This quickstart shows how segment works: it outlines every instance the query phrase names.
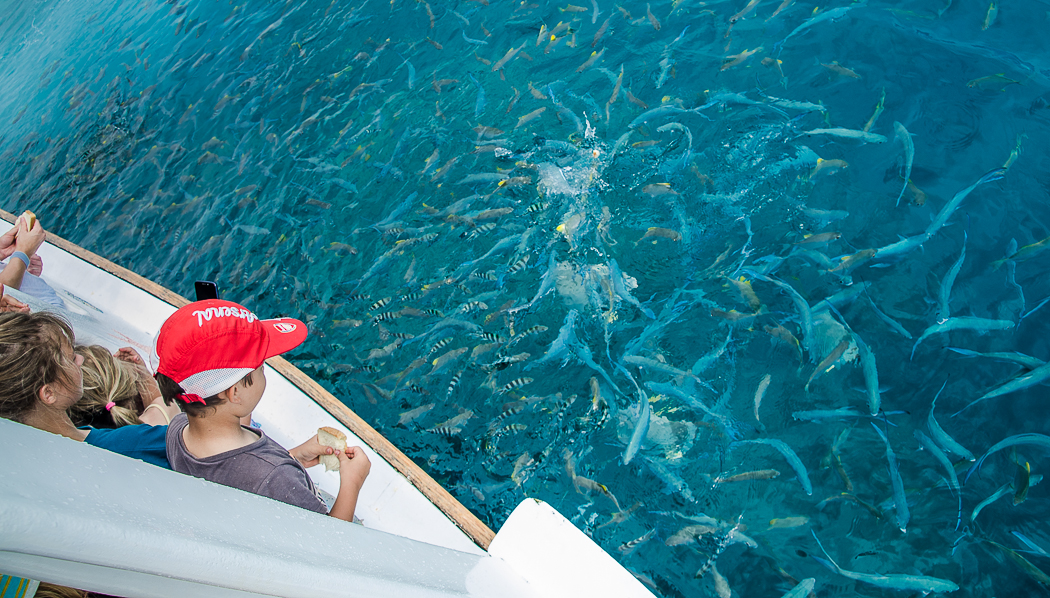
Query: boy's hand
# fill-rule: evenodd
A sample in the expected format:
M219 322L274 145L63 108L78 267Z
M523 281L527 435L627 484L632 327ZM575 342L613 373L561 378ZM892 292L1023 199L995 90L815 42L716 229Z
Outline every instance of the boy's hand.
M316 435L307 441L289 451L292 457L296 459L304 468L308 468L317 465L321 455L330 455L338 453L335 449L320 444Z
M337 453L340 463L340 467L339 471L340 475L341 483L354 483L358 488L362 485L370 470L370 461L361 447L357 446L352 447L348 447L342 452Z
M370 470L370 461L361 447L354 445L336 453L339 460L340 489L329 515L348 522L353 522L360 491Z

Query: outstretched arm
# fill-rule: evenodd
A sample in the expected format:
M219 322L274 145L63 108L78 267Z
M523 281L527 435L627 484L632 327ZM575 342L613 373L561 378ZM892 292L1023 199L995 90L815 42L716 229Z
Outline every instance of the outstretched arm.
M6 266L0 273L0 283L18 289L29 266L20 257L12 257L15 252L23 252L30 261L44 240L46 235L39 221L35 220L31 229L27 228L29 222L23 218L19 218L16 223L16 228L0 237L0 257L9 258Z

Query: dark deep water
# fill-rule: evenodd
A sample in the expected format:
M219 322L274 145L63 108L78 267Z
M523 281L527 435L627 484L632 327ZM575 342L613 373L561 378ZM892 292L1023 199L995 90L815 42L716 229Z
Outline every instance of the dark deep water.
M1005 2L994 19L987 2L874 2L820 6L802 1L542 4L515 2L109 2L0 2L0 208L35 211L48 229L187 296L195 279L215 279L224 294L266 316L288 313L311 324L311 339L290 358L391 439L495 529L526 495L549 501L660 595L718 594L717 575L739 596L779 596L802 578L816 577L816 595L909 595L848 579L821 566L812 530L844 570L928 576L957 583L964 596L1016 596L1038 593L1050 565L1012 533L1050 549L1044 473L1048 444L1028 443L998 451L955 493L935 452L948 448L936 425L977 457L1009 435L1047 432L1044 385L1050 289L1038 243L1050 235L1046 153L1050 96L1045 38L1050 4ZM910 516L902 533L886 449L871 423L889 434ZM643 399L651 404L644 442L627 449L640 416ZM1018 376L1019 390L963 407ZM1002 486L1005 495L970 521L975 507ZM914 145L909 187L905 188L906 136ZM971 462L949 451L962 484ZM849 408L845 416L796 412ZM1000 168L965 197L960 192ZM717 568L694 577L715 555Z

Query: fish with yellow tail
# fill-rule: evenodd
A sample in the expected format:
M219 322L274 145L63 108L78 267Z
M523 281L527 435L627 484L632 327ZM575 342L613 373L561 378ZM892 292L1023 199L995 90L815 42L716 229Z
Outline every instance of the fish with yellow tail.
M592 52L589 58L575 70L576 73L580 73L589 68L598 60L604 55L606 49L604 48L600 51L596 51Z
M742 63L753 55L764 50L763 46L760 46L752 50L745 50L736 55L728 56L723 59L723 63L720 69L722 72Z
M981 30L984 31L990 28L994 23L997 17L1000 8L996 2L991 2L988 7L985 18L982 24Z
M546 107L541 107L519 118L517 123L515 127L515 130L528 123L538 118L546 109Z
M742 301L748 304L749 309L755 314L762 313L763 309L763 305L754 290L750 282L742 275L739 279L735 278L728 278L726 279L737 293Z
M504 56L491 67L491 72L495 72L501 70L508 63L516 57L524 48L526 44L524 43L518 48L511 47Z
M882 88L881 96L879 101L875 108L873 113L862 129L863 132L869 132L876 122L884 110L885 96L885 88Z
M993 268L998 269L1004 263L1008 261L1020 261L1028 259L1040 253L1050 247L1050 236L1037 242L1022 247L1007 257L996 261L992 263Z
M818 158L817 163L810 172L808 177L811 181L816 179L820 176L824 176L831 175L846 169L849 165L845 160L837 159L828 159Z

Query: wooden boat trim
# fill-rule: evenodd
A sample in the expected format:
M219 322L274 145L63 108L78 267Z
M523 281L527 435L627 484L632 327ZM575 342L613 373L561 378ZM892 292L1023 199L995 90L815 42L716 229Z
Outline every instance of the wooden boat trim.
M490 528L388 440L348 407L316 382L282 357L270 358L267 363L355 434L402 475L459 528L481 549L487 550L495 534ZM132 271L60 237L49 231L47 235L47 242L73 255L176 307L180 307L190 303L188 299ZM18 217L0 208L0 216L11 223Z

